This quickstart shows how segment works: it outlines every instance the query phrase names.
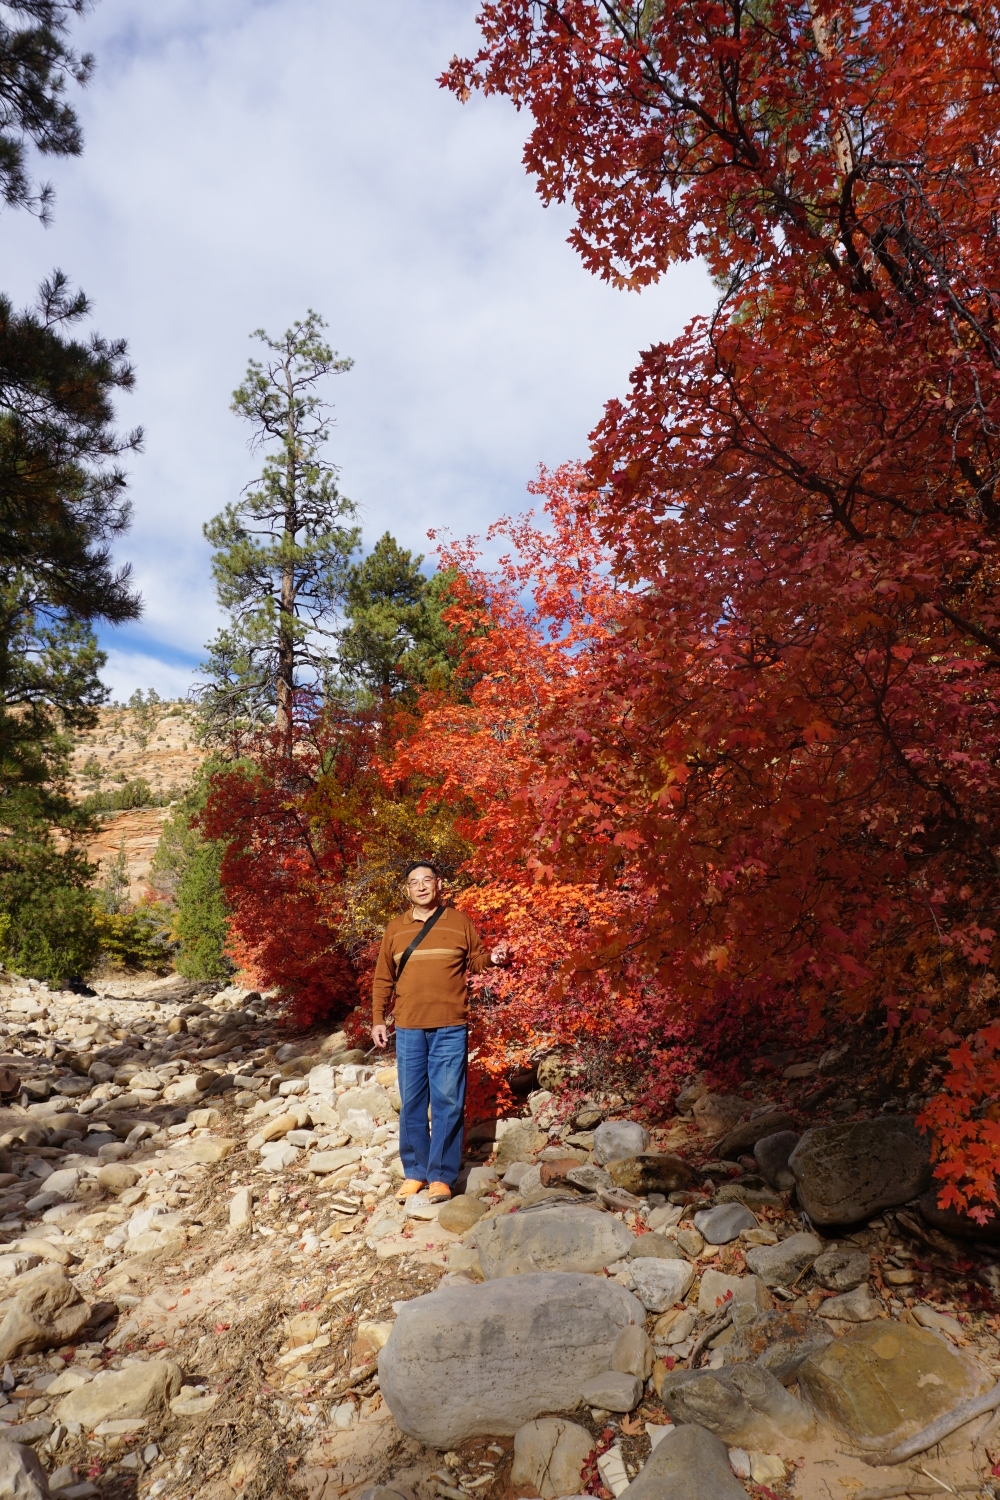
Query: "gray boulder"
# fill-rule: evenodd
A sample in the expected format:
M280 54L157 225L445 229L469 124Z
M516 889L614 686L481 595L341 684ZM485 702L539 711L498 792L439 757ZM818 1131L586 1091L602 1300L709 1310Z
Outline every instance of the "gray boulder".
M867 1281L871 1273L870 1257L863 1251L830 1251L818 1255L813 1264L813 1273L818 1283L825 1289L840 1293L850 1291Z
M622 1413L630 1412L638 1403L643 1393L643 1381L636 1375L609 1369L581 1383L579 1390L580 1400L592 1407Z
M587 1430L578 1425L560 1418L545 1418L532 1421L519 1428L514 1437L514 1456L510 1479L516 1489L530 1489L544 1500L553 1500L557 1497L577 1495L582 1492L581 1470L594 1447L594 1439Z
M628 1326L645 1322L643 1308L630 1293L613 1281L589 1275L550 1273L507 1278L476 1285L445 1287L404 1304L378 1360L381 1392L397 1424L405 1434L439 1450L454 1448L473 1436L515 1434L522 1425L548 1412L573 1408L585 1380L609 1370L619 1334Z
M29 1446L0 1439L0 1495L5 1500L49 1500L50 1494L47 1477L36 1455Z
M726 1448L722 1441L704 1428L694 1425L681 1427L658 1444L638 1476L622 1493L618 1500L746 1500L746 1490L733 1473Z
M725 1160L735 1160L752 1150L756 1156L756 1146L763 1139L768 1138L778 1132L787 1133L793 1124L792 1117L782 1111L768 1111L736 1126L717 1143L716 1151L719 1158Z
M594 1132L594 1155L598 1165L605 1166L610 1162L618 1161L637 1156L645 1151L649 1143L649 1135L643 1126L636 1122L628 1120L603 1121Z
M705 1241L714 1245L723 1245L736 1240L743 1231L757 1228L757 1220L751 1211L742 1204L735 1203L721 1204L713 1208L695 1213L693 1223Z
M714 1371L676 1371L663 1376L660 1399L676 1423L696 1423L714 1433L728 1445L741 1447L749 1451L789 1452L814 1435L815 1418L805 1405L790 1394L769 1371L755 1364L733 1364Z
M800 1135L792 1129L780 1128L774 1132L766 1135L755 1142L753 1152L762 1176L769 1186L778 1191L790 1191L795 1185L795 1176L788 1164L789 1157L799 1143Z
M897 1207L922 1194L931 1182L930 1138L921 1135L910 1116L883 1116L877 1119L814 1128L805 1133L789 1159L801 1204L815 1224L823 1226L861 1223L887 1208Z
M756 1246L746 1253L746 1262L749 1269L761 1279L767 1287L788 1286L823 1250L823 1245L817 1236L807 1233L797 1233L773 1246Z
M521 1212L483 1219L477 1227L475 1236L486 1280L550 1271L595 1272L625 1256L633 1242L633 1236L621 1221L592 1209L566 1204L527 1213Z

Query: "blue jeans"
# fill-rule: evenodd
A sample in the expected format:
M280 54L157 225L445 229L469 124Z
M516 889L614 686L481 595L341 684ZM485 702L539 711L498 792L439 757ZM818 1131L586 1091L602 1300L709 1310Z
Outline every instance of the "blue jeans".
M400 1129L400 1157L407 1179L454 1184L461 1168L467 1065L467 1029L464 1025L425 1029L396 1027L398 1084L401 1096ZM428 1103L432 1116L428 1124Z

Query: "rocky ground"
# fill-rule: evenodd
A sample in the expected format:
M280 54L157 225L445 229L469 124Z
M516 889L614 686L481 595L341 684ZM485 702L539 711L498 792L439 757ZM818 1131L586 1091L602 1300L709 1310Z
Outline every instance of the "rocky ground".
M459 1196L440 1209L420 1197L401 1210L395 1070L348 1048L345 1035L292 1037L257 996L170 979L103 984L97 996L57 993L9 977L0 993L0 1498L214 1500L292 1496L333 1500L381 1487L380 1500L503 1500L526 1495L718 1500L746 1495L855 1500L925 1494L991 1495L1000 1437L994 1392L1000 1370L997 1234L970 1241L934 1206L925 1141L851 1054L761 1056L740 1095L719 1097L694 1078L678 1100L678 1116L650 1135L615 1096L585 1098L560 1059L544 1062L523 1116L473 1131Z

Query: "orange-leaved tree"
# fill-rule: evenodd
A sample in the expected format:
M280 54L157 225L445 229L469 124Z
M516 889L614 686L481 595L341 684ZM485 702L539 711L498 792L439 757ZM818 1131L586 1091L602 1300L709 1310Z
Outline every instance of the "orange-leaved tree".
M1000 1129L979 1105L998 1096L994 911L1000 860L1000 774L994 686L1000 660L997 576L1000 350L997 334L1000 29L995 5L850 6L831 0L705 8L698 0L497 0L480 10L484 44L476 59L454 62L444 81L463 97L472 86L506 94L534 117L525 157L544 198L573 200L576 246L595 273L639 286L689 255L702 254L725 289L716 314L642 357L627 401L611 404L596 435L581 519L610 550L614 576L627 586L612 637L594 643L587 669L562 683L540 726L546 773L536 781L536 868L549 879L614 887L626 869L643 927L604 946L602 963L627 951L695 1011L707 1014L722 995L746 1006L784 1001L791 1015L858 1017L878 1011L905 1058L949 1072L922 1118L936 1132L945 1202L995 1204Z

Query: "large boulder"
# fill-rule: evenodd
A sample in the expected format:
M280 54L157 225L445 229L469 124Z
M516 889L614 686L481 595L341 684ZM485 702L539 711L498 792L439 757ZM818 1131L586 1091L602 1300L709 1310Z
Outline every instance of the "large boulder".
M512 1435L526 1423L545 1413L573 1408L584 1380L610 1369L619 1334L627 1326L644 1323L644 1309L632 1295L612 1280L582 1274L544 1273L490 1281L479 1285L445 1287L406 1303L400 1311L378 1363L381 1392L398 1426L409 1436L439 1450L457 1447L469 1438L482 1435Z
M619 1496L619 1500L746 1500L746 1491L733 1472L725 1445L720 1439L703 1427L692 1425L683 1427L657 1444L639 1475Z
M71 1392L60 1401L56 1409L56 1416L63 1422L77 1422L90 1432L105 1420L133 1419L139 1423L165 1413L171 1398L179 1393L182 1382L181 1370L174 1362L153 1360L133 1363L120 1370L98 1374L93 1380Z
M881 1320L851 1330L802 1363L797 1376L800 1391L818 1414L864 1451L892 1449L953 1407L984 1392L994 1382L979 1365L932 1332L901 1323Z
M930 1140L919 1132L910 1116L885 1116L871 1120L818 1127L805 1132L789 1159L789 1166L795 1176L798 1198L811 1219L818 1226L848 1225L863 1222L885 1209L901 1205L925 1192L931 1180Z
M568 1204L482 1219L476 1229L476 1243L479 1250L483 1273L487 1280L549 1271L594 1272L626 1256L634 1237L621 1221L592 1209Z
M806 1406L790 1394L768 1370L756 1364L733 1364L714 1371L676 1370L663 1377L660 1393L662 1402L676 1423L696 1423L714 1433L725 1443L752 1451L792 1453L801 1451L801 1444L815 1434L815 1418Z
M561 1418L535 1419L519 1428L514 1437L514 1456L510 1480L515 1489L529 1488L544 1500L583 1493L582 1469L595 1445L591 1434L580 1426Z
M933 1189L920 1198L919 1209L921 1216L927 1224L945 1234L957 1238L971 1240L991 1245L1000 1245L1000 1216L993 1205L985 1205L987 1212L993 1214L982 1225L968 1215L953 1208L941 1208L937 1203L938 1191Z
M0 1365L24 1355L62 1346L76 1340L90 1321L91 1309L70 1280L59 1268L36 1272L18 1291L0 1326Z
M602 1122L594 1132L594 1157L598 1164L603 1166L637 1156L646 1151L650 1138L644 1127L637 1122L619 1119Z

